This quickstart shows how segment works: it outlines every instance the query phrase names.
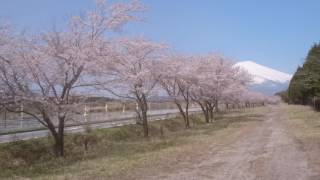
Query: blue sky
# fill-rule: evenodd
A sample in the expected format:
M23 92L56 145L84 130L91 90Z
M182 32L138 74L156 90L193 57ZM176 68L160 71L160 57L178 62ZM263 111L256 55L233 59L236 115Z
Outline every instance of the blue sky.
M320 25L319 21L320 13L319 9L320 5L320 1L316 0L310 0L306 1L300 0L215 0L141 0L150 9L144 14L146 21L142 23L132 23L125 28L124 34L137 35L142 35L156 41L169 43L179 51L184 53L195 54L211 52L218 52L237 61L250 60L289 73L293 73L299 64L302 64L308 50L313 43L320 41ZM95 6L92 0L0 0L0 17L9 21L19 29L24 29L31 32L45 31L54 25L59 25L66 21L71 14L77 14Z

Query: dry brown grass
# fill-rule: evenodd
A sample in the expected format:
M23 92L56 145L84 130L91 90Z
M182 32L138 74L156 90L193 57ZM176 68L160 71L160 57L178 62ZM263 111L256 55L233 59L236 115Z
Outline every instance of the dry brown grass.
M186 158L198 158L204 153L205 149L212 147L219 147L220 144L230 143L233 138L239 135L237 129L259 121L266 112L266 108L258 108L245 111L233 112L223 115L216 122L208 124L203 123L203 119L199 116L193 118L194 122L194 126L189 130L185 130L181 119L177 118L176 119L160 121L151 123L151 137L147 139L142 138L141 127L134 125L114 128L94 130L91 135L95 140L89 147L89 152L85 151L81 142L79 143L79 135L70 135L66 137L66 157L57 159L54 158L50 149L51 141L47 138L15 143L4 144L0 145L0 165L1 171L0 178L17 179L21 178L42 179L139 179L142 173L147 175L161 168L170 171L170 164L174 164ZM161 125L164 130L164 136L161 136L160 129Z
M320 151L320 113L315 111L310 107L306 106L294 105L282 105L281 107L284 111L284 117L285 115L287 120L286 122L290 130L294 135L296 137L296 141L300 144L300 148L305 151L308 157L309 164L308 165L312 170L314 175L314 179L318 179L320 176L320 155L319 157Z

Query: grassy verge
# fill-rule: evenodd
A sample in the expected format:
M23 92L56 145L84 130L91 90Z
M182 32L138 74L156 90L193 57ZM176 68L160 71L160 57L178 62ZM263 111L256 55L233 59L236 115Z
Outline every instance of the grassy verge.
M302 140L302 139L306 139L314 137L319 137L320 139L320 113L315 111L310 107L309 106L291 105L283 105L282 108L286 111L288 116L287 119L289 126L293 131L295 133L296 137Z
M179 118L153 122L150 123L150 131L151 137L147 139L143 138L141 127L137 125L131 125L120 127L93 130L87 134L72 134L66 136L65 144L66 154L65 158L55 158L51 150L52 142L51 137L32 140L1 144L0 147L0 167L1 169L0 178L6 178L59 179L78 179L80 178L95 179L103 177L102 179L111 179L125 174L129 174L135 169L151 165L148 163L153 163L165 156L170 157L171 151L177 152L175 148L180 147L197 142L209 137L211 139L216 132L222 132L224 137L232 132L228 130L231 124L233 128L238 127L240 122L255 121L260 120L265 108L259 108L243 112L234 112L222 115L215 123L205 124L201 116L197 115L192 117L193 127L187 130L184 129L183 121ZM84 141L88 141L88 150L85 149Z
M319 179L320 175L320 155L319 157L320 149L320 113L315 111L309 106L287 105L283 105L282 107L287 113L285 119L291 133L293 133L302 150L306 153L308 159L309 165L312 170L314 174L315 179Z

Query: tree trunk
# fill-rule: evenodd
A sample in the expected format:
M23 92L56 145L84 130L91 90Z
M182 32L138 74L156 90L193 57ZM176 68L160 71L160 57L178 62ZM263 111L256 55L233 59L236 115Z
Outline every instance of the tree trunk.
M188 118L186 113L184 111L181 104L176 100L175 99L175 103L179 110L180 114L181 114L183 119L185 123L185 127L188 128L189 128L189 124L186 122L188 122Z
M148 126L147 115L147 111L143 110L142 113L142 119L143 125L144 137L148 137L149 135Z
M57 149L58 151L59 156L62 156L60 157L64 156L64 134L65 120L65 116L60 116L58 117L59 121L58 128L59 141Z
M186 105L185 109L186 119L186 127L187 129L190 128L189 114L189 102L187 102Z
M214 118L214 107L215 107L213 103L211 102L207 102L206 104L206 108L209 116L210 122L213 122Z
M55 155L58 157L63 157L64 155L64 147L63 136L62 139L60 135L57 135L59 136L55 138L55 142L54 149Z
M57 157L61 156L60 150L62 145L64 144L60 141L63 139L61 139L59 134L56 129L50 118L45 115L44 114L44 119L47 124L49 130L52 136L53 136L54 142L55 143L53 148L54 152Z
M57 157L64 156L64 148L63 135L61 139L61 134L56 131L54 126L52 127L53 126L48 126L49 129L53 137L55 145L54 143L54 152Z
M204 104L206 103L203 104L200 102L197 103L199 104L201 108L205 118L205 122L208 123L210 122L209 118L209 114Z
M137 101L139 108L141 114L140 115L138 110L139 118L141 118L143 129L143 131L144 137L148 137L149 136L148 119L147 115L148 107L146 96L143 94L140 95L142 96L137 96Z
M209 107L209 110L210 122L213 122L214 120L214 112L213 108L215 107Z
M220 111L219 108L219 104L218 100L216 100L214 105L217 113L218 112Z

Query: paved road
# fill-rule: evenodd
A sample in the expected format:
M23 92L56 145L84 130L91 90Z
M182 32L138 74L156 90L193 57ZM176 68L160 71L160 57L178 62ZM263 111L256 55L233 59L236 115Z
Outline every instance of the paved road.
M118 113L118 116L115 114L105 117L105 120L101 121L103 113L97 113L93 116L101 116L99 121L90 122L90 126L93 128L107 128L119 126L136 123L136 114L133 112L129 112L125 113ZM32 131L12 134L4 135L0 135L0 143L10 142L15 141L22 140L26 140L35 138L44 137L48 136L49 132L48 130L35 130L37 131ZM148 112L149 120L161 120L176 116L178 114L178 110L176 109L168 109L166 110L156 110ZM65 129L66 133L74 133L83 132L85 128L81 125L73 125L75 126L67 127ZM199 112L201 110L198 108L189 109L191 113Z
M238 136L233 137L232 143L226 143L223 140L219 145L213 144L206 149L201 149L202 154L193 158L186 158L170 166L170 172L161 170L166 168L157 167L157 171L152 175L143 177L138 179L148 179L179 180L183 179L188 180L241 180L303 180L310 179L312 173L308 164L308 160L304 151L294 137L289 131L283 118L288 118L275 106L270 108L270 112L262 122L249 127L242 127Z

